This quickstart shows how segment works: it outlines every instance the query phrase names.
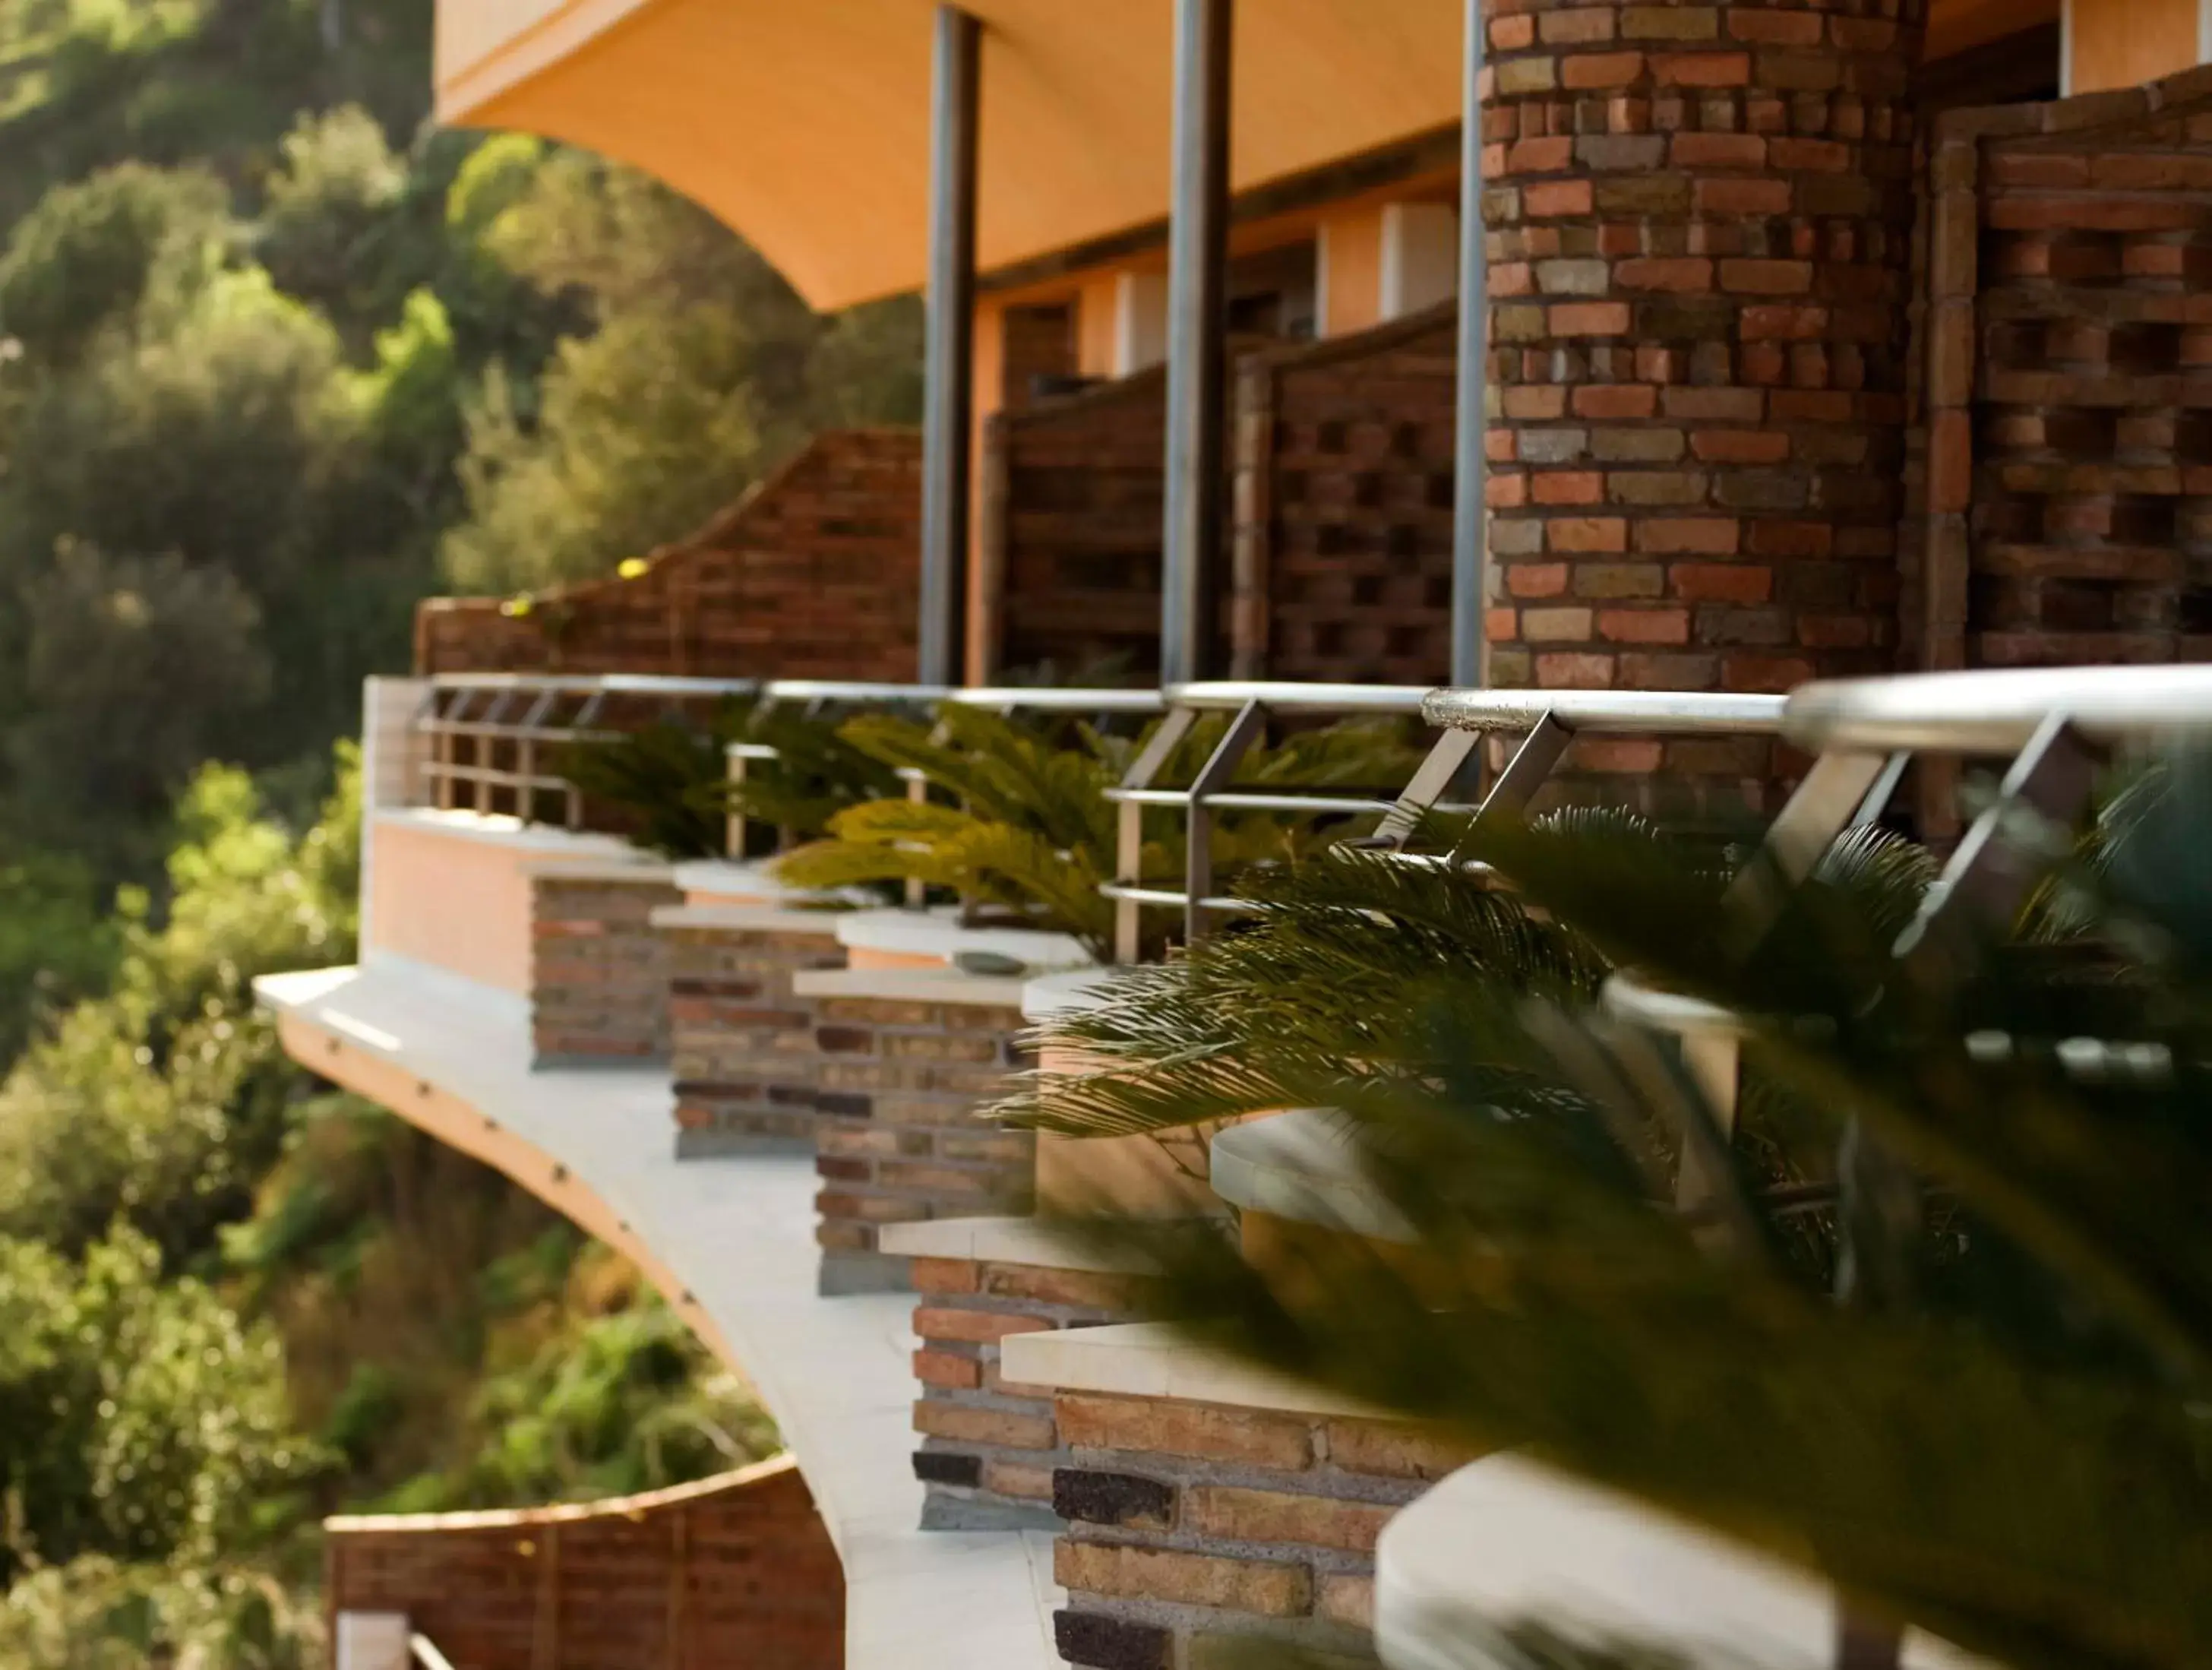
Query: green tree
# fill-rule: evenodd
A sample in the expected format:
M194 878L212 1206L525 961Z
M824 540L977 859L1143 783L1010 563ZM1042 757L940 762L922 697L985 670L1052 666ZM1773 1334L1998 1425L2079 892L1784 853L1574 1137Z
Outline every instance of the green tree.
M70 1255L97 1240L118 1216L145 1234L169 1257L195 1257L213 1246L215 1226L246 1214L256 1184L282 1149L285 1108L297 1081L253 1000L250 981L264 972L344 961L352 943L358 807L351 770L319 826L297 837L263 816L250 780L237 770L209 767L194 781L180 811L181 841L167 866L171 895L164 921L154 922L143 895L125 899L122 953L112 991L70 1010L0 1083L0 1234L28 1237Z
M227 188L214 174L197 169L162 170L125 162L50 192L10 232L0 257L0 333L14 339L33 364L65 364L76 358L102 328L130 321L150 296L171 299L186 295L237 237Z
M155 826L202 760L246 741L235 728L267 697L271 672L256 605L227 568L187 566L181 558L113 558L94 547L64 539L54 567L21 588L28 640L23 670L24 716L7 733L7 760L22 789L18 814L57 840L111 819L119 833Z

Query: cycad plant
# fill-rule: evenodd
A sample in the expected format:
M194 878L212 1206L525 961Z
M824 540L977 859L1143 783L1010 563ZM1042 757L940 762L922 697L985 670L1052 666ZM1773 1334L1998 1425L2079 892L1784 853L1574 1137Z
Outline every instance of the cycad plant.
M668 717L608 739L575 743L561 751L555 768L590 801L615 810L637 844L673 859L723 856L729 817L734 813L746 819L757 850L734 857L766 856L779 840L818 838L839 809L897 791L898 780L890 768L841 740L838 718L745 698L726 698L702 724ZM727 749L738 741L765 746L774 755L750 759L742 782L733 783L728 776Z
M1143 1247L1167 1270L1176 1308L1243 1354L1445 1429L1480 1450L1510 1445L1753 1546L1836 1585L1866 1632L1915 1624L2021 1670L2097 1665L2175 1670L2212 1661L2212 1248L2203 1232L2212 1159L2212 760L2171 760L2092 862L2068 860L2049 830L2023 849L2050 856L2034 939L1920 898L1925 861L1877 837L1860 836L1763 923L1700 862L1615 825L1486 824L1472 843L1536 916L1652 983L1716 1004L1741 1033L1745 1076L1778 1110L1753 1143L1655 1035L1584 1000L1586 985L1490 994L1447 972L1410 1003L1413 1073L1340 1073L1333 1088L1378 1192L1419 1237L1417 1256L1327 1232L1304 1236L1261 1269L1201 1241L1102 1222L1094 1233ZM1469 1664L1502 1661L1470 1636Z
M931 726L881 714L850 719L838 734L846 745L891 769L919 775L937 799L884 798L844 809L830 820L828 838L785 856L777 874L792 885L820 889L914 880L1036 928L1073 935L1102 957L1110 944L1114 907L1098 891L1115 869L1115 809L1105 792L1121 780L1144 741L1107 734L1087 725L1042 724L971 706L945 704ZM1395 727L1350 722L1291 734L1274 746L1253 748L1235 780L1242 786L1288 787L1401 783L1419 758ZM1293 857L1330 838L1316 819L1245 811L1219 819L1216 859L1231 870ZM1225 721L1197 725L1166 769L1188 779L1221 740ZM1155 828L1142 853L1141 876L1156 884L1179 874L1179 852Z

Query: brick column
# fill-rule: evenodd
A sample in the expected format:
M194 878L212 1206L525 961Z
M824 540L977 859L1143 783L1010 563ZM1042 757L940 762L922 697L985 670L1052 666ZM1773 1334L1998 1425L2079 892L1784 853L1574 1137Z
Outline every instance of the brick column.
M633 1065L666 1058L670 1048L666 945L650 923L654 909L682 901L664 866L641 865L632 868L542 872L532 879L532 1004L534 1067L549 1068L599 1064Z
M1912 185L1910 69L1918 56L1924 0L1732 0L1722 4L1556 3L1554 0L1497 0L1485 129L1495 399L1489 438L1495 591L1488 622L1493 680L1507 686L1772 691L1814 676L1888 670L1893 655ZM1764 759L1721 760L1711 745L1614 744L1603 762L1616 770L1759 774Z
M786 1149L811 1154L815 1143L817 1053L812 1003L792 990L796 974L844 967L847 954L835 939L836 917L772 928L764 911L757 927L714 922L710 910L678 912L660 925L669 959L677 1156L688 1160Z

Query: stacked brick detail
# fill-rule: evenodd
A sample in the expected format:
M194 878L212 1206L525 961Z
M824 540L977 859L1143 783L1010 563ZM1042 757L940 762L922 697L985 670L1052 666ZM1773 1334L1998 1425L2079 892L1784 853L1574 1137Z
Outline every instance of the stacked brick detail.
M1504 0L1491 25L1492 92L1483 119L1492 322L1492 544L1498 574L1487 625L1494 681L1513 686L1782 690L1809 677L1887 669L1893 652L1912 186L1911 70L1920 50L1922 0L1584 5ZM1610 769L1724 774L1759 762L1704 758L1712 745L1638 743L1617 750Z
M1916 661L1926 668L2206 659L2212 655L2212 73L2199 69L2154 84L2041 104L1957 112L1942 119L1930 150L1924 369L1925 499L1907 558L1917 573Z
M1054 1503L1070 1527L1055 1551L1055 1576L1069 1592L1070 1606L1054 1618L1059 1650L1068 1663L1104 1670L1206 1670L1261 1636L1359 1661L1371 1659L1375 1539L1395 1512L1471 1457L1410 1428L1349 1418L1064 1391L1056 1398L1057 1435L1074 1460L1055 1476Z
M986 430L981 520L985 583L997 589L989 664L995 667L1030 667L1049 662L1066 670L1116 656L1138 673L1157 666L1161 570L1165 373L1154 370L1078 393L1039 401L994 417Z
M1239 364L1236 439L1235 552L1237 606L1234 635L1237 675L1316 681L1425 685L1445 682L1450 668L1449 635L1455 476L1457 309L1455 305L1358 334L1247 357Z
M884 1223L1028 1213L1034 1203L1035 1137L1030 1133L998 1129L975 1118L977 1105L1004 1091L1008 1074L1027 1064L1017 1041L1027 1027L1018 1008L853 997L814 999L818 1240L823 1250L821 1284L823 1293L902 1290L908 1286L908 1260L878 1250L878 1233Z
M793 978L799 972L843 967L847 957L835 939L834 923L812 932L665 924L661 930L668 948L678 1155L683 1159L781 1148L812 1153L815 1138L817 1051L812 1003L793 991Z
M543 873L532 880L532 1019L534 1064L541 1067L594 1064L636 1064L666 1058L670 1047L667 950L651 919L654 909L679 903L682 896L663 870L643 867L635 880L600 870L573 876Z
M339 1519L327 1526L325 1600L331 1612L398 1613L468 1670L577 1670L616 1664L628 1670L684 1670L685 1667L738 1663L761 1670L838 1670L843 1662L844 1585L841 1564L800 1476L787 1464L769 1470L594 1507L394 1519Z
M428 600L416 611L415 655L416 673L551 668L566 672L898 680L914 677L919 568L920 437L906 430L851 430L825 433L690 539L652 553L645 575L565 588L540 596L526 614L512 614L497 598Z
M914 1365L923 1392L915 1408L915 1425L924 1439L914 1467L927 1489L923 1525L931 1530L1059 1526L1053 1505L1054 1472L1073 1460L1058 1436L1051 1389L1007 1383L1000 1372L1001 1341L1011 1335L1131 1321L1141 1307L1141 1278L1126 1275L965 1259L915 1259L911 1283L921 1297L914 1323L921 1342Z

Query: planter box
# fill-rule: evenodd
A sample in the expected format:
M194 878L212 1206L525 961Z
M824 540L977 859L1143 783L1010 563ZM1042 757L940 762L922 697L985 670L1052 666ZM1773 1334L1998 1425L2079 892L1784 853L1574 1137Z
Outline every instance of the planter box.
M1011 1336L1003 1350L1002 1373L1054 1392L1054 1435L1072 1459L1054 1473L1054 1505L1068 1527L1055 1550L1055 1576L1068 1592L1068 1606L1055 1616L1055 1640L1066 1661L1100 1670L1200 1670L1231 1664L1257 1642L1285 1643L1350 1664L1371 1663L1376 1539L1399 1511L1474 1457L1462 1449L1347 1401L1227 1362L1153 1324Z
M813 1006L793 989L798 975L842 968L845 953L836 942L835 914L790 909L775 904L700 903L693 894L690 903L655 911L653 922L667 948L678 1157L688 1159L761 1152L814 1152L817 1091Z

